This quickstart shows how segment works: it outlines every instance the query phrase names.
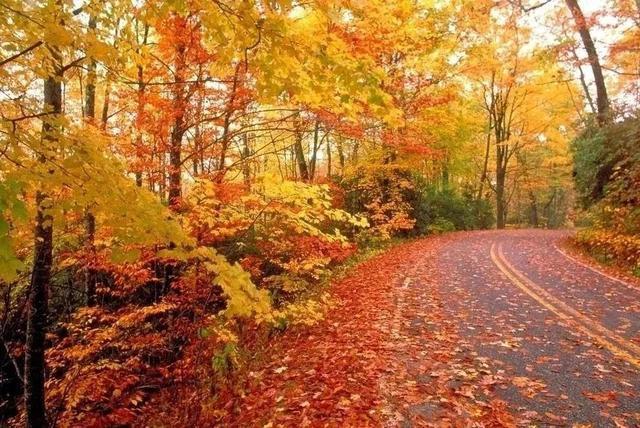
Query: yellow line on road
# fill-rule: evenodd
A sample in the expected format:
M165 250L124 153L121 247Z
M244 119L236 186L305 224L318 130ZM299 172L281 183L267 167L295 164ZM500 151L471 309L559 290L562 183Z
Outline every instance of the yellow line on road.
M500 244L496 250L495 242L491 248L491 259L502 273L524 292L540 304L576 329L580 331L621 359L635 366L640 368L640 347L617 335L595 321L583 315L555 297L526 277L509 263L505 258Z

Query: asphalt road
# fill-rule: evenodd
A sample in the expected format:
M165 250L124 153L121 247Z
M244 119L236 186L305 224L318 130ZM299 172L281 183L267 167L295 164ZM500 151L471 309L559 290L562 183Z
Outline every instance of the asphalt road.
M592 269L563 251L562 243L569 232L524 230L520 231L490 231L455 234L443 241L436 252L427 256L432 267L428 270L420 270L419 264L407 267L405 296L399 296L399 311L406 311L398 331L398 354L406 369L405 379L414 379L418 386L409 404L394 403L397 415L389 421L389 425L420 426L465 426L481 412L493 414L489 425L548 426L640 427L640 288L637 282L618 279ZM415 313L421 299L430 299L431 313ZM417 346L400 346L403 341Z
M393 247L354 267L331 287L331 307L321 321L305 327L291 328L270 340L261 357L256 360L244 385L226 407L232 409L218 426L283 427L447 427L497 428L562 426L567 427L640 427L640 281L616 278L593 270L594 266L563 253L563 243L569 231L520 230L463 232L428 237Z

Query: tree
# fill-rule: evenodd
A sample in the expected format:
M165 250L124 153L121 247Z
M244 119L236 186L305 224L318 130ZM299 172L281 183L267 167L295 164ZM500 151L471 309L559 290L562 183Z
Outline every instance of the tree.
M572 14L585 50L586 50L588 59L593 75L596 87L596 102L598 115L597 116L598 121L601 125L605 123L609 120L610 112L610 102L608 97L606 85L599 57L588 26L587 21L577 0L565 0L567 6Z
M495 22L486 36L486 42L474 46L470 59L470 67L467 75L477 86L485 116L485 139L482 143L485 147L481 176L495 193L497 229L506 227L509 203L516 191L518 183L518 158L524 159L524 152L530 150L551 137L560 144L567 144L567 135L562 129L569 130L575 111L571 85L561 79L562 71L543 53L530 52L523 41L527 38L526 30L519 26L517 13L501 17L505 21ZM494 169L487 173L491 145L494 150Z
M45 404L45 336L47 324L48 296L51 276L53 245L53 218L50 213L53 201L50 195L43 189L37 189L35 198L37 211L34 229L34 262L32 270L28 303L24 383L26 425L31 428L48 426ZM60 117L62 113L62 78L64 72L60 46L53 40L46 40L43 47L50 53L46 67L48 75L44 78L43 98L43 110L44 116L42 128L43 151L40 155L40 162L44 164L50 161L46 153L52 153L55 160L55 153L59 150L57 146L61 131ZM62 9L57 3L47 11L45 18L49 24L55 28L63 25Z

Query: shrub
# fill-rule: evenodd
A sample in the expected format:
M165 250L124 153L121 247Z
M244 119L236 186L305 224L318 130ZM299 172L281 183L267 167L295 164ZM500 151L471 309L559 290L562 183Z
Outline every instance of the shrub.
M603 261L626 267L635 273L640 271L640 152L637 147L640 142L640 117L630 117L600 129L589 129L573 143L576 182L583 204L589 213L590 227L576 235L576 243Z
M429 233L433 230L442 228L445 221L451 225L451 230L466 230L488 228L493 224L494 220L491 202L483 199L477 200L473 198L470 192L460 193L450 187L440 189L433 185L428 183L422 177L415 177L414 180L416 189L415 198L412 202L413 210L416 221L415 231L420 234Z
M363 166L339 183L345 191L345 208L348 212L361 214L366 217L371 227L370 233L384 239L399 235L406 234L414 228L415 224L410 200L414 198L415 191L409 171L405 168L389 164L384 165Z

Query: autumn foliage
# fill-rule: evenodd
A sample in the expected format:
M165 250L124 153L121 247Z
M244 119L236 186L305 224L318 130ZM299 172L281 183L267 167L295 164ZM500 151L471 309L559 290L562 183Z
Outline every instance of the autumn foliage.
M570 57L578 38L549 41L538 34L517 2L456 0L439 2L322 0L309 2L169 0L45 1L5 0L0 6L0 336L0 425L105 427L145 425L198 426L210 421L232 425L269 424L272 418L257 414L282 386L268 373L286 370L287 358L303 362L306 348L315 351L309 376L326 388L291 412L359 425L380 423L372 388L385 376L382 330L359 338L360 329L392 309L383 270L370 285L363 271L334 290L330 285L340 267L397 239L457 230L518 225L561 228L574 218L570 142L596 114L589 91L570 77L585 59ZM638 159L626 144L595 162L610 168L599 190L600 224L581 238L585 245L637 268L639 257L637 203ZM610 57L621 64L620 92L631 98L639 86L627 71L636 65L635 28L613 42ZM329 361L335 370L362 369L362 377L352 390L321 376ZM613 13L622 24L636 20L631 2L622 2ZM510 419L499 402L478 412L486 420ZM551 27L565 34L572 15L564 7ZM336 353L303 333L336 339ZM269 361L257 385L253 358ZM406 253L399 249L385 260L394 265ZM336 330L318 323L328 316ZM620 117L638 124L627 109Z

